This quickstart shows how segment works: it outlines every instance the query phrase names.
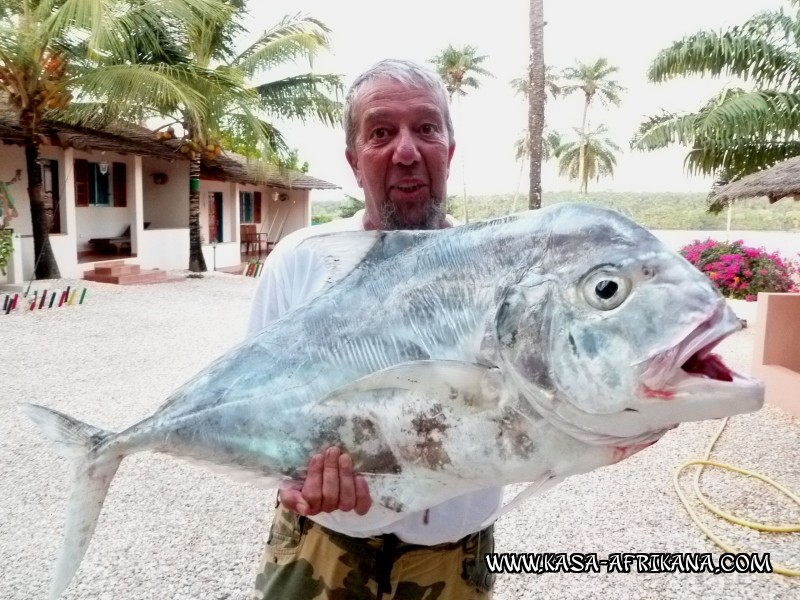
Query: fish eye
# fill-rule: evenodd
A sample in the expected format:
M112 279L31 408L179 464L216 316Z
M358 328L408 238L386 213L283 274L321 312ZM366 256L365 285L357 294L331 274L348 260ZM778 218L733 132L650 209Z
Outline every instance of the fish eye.
M605 311L614 309L621 305L629 295L631 288L630 283L628 279L605 271L601 271L594 274L587 279L584 284L584 295L587 302L594 308Z

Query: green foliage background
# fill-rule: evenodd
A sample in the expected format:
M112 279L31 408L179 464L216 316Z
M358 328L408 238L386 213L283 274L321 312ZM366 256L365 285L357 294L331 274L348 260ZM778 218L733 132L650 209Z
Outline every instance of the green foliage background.
M707 230L726 230L727 211L714 215L707 212L706 195L701 193L660 193L590 192L586 198L572 192L545 192L543 196L543 206L560 202L575 201L595 204L612 208L627 215L643 226L654 229ZM735 230L759 230L800 231L800 202L784 199L770 206L766 199L740 200L733 205L731 228ZM502 216L512 212L514 193L488 196L468 196L470 221ZM314 202L312 206L312 217L322 217L339 218L341 209L350 202L347 198L337 201ZM463 222L463 202L460 197L450 196L448 212ZM521 194L517 197L515 211L526 210L527 198Z

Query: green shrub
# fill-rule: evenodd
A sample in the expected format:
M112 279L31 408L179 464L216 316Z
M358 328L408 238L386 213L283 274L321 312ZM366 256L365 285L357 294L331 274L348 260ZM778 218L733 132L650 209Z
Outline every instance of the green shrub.
M13 231L12 229L0 229L0 273L5 276L6 272L6 267L13 250L13 245L12 241Z

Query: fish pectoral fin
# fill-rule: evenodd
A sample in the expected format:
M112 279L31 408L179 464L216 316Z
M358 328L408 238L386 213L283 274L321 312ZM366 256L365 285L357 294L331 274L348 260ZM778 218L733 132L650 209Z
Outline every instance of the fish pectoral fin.
M373 393L389 390L400 391L405 390L412 393L422 393L433 398L444 405L453 406L473 412L496 409L504 398L505 392L499 369L465 361L445 360L423 360L404 363L383 369L360 378L335 390L323 398L318 404L323 405L344 402L351 402L354 395L372 395L376 400L382 399L382 395Z

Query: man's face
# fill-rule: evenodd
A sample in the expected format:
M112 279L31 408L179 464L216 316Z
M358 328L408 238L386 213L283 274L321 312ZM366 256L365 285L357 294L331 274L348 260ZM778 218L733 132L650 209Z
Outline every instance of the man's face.
M449 138L443 113L433 92L417 86L408 87L389 78L378 78L365 84L354 108L355 136L354 147L347 149L346 156L358 183L365 193L365 212L364 225L366 229L430 229L443 227L446 196L446 182L455 145Z

